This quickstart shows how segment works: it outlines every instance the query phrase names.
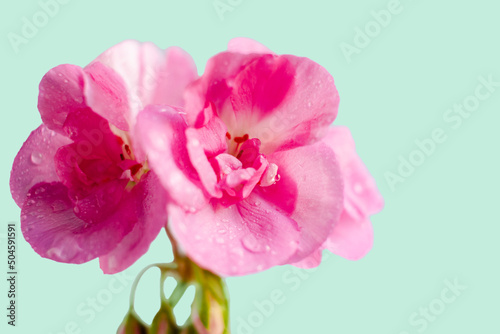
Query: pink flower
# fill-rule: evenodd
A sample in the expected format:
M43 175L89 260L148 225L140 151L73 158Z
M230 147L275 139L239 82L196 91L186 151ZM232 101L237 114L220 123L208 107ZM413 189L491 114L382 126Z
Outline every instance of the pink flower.
M358 217L380 210L380 205L371 203L380 199L375 187L364 197L357 192L350 193L351 180L367 181L371 179L354 152L354 146L345 147L345 131L328 128L337 115L339 97L332 77L324 68L308 59L287 55L278 56L256 42L246 39L237 39L230 42L228 52L220 53L209 60L203 76L188 86L185 94L186 106L184 110L161 106L149 106L139 114L134 134L148 158L150 165L167 191L171 200L168 210L170 215L169 225L188 256L201 266L222 275L241 275L261 271L276 265L301 263L318 253L325 245L348 258L354 253L363 253L371 239L364 236L372 229L367 223L359 223Z
M149 245L166 223L166 195L153 172L149 171L146 158L136 148L136 143L130 132L139 111L149 104L167 104L182 107L183 103L182 93L186 85L197 77L195 66L190 56L180 49L172 48L164 51L149 43L126 41L106 51L84 68L72 65L61 65L50 70L41 81L38 107L44 124L32 132L15 158L10 183L13 198L21 209L21 227L25 238L37 253L52 260L69 263L82 263L99 257L102 270L106 273L115 273L128 267L147 251Z

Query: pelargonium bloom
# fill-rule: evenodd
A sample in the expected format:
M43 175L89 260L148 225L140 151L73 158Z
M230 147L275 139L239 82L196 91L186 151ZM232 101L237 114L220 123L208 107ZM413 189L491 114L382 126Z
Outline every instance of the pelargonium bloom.
M21 209L21 226L24 237L41 257L68 263L82 263L99 257L102 270L106 273L115 273L128 267L147 251L149 245L166 223L166 195L153 172L149 170L146 158L136 150L136 143L130 132L139 111L149 104L166 104L183 107L182 93L188 83L197 77L195 66L190 56L179 48L160 49L153 44L125 41L109 49L84 68L72 65L60 65L50 70L41 80L38 105L43 124L31 133L16 157L12 168L10 184L13 197Z
M201 266L222 275L241 275L260 271L278 265L290 263L300 266L323 247L339 222L344 211L345 197L350 194L344 187L344 176L350 172L343 169L343 151L331 148L344 143L326 139L332 130L328 128L337 115L339 97L332 76L322 67L309 59L288 55L276 55L260 44L248 39L235 39L230 42L228 50L209 59L203 76L188 86L185 94L186 106L182 110L165 106L148 106L139 115L134 133L152 168L169 194L169 226L189 257ZM355 155L354 147L346 147L347 155ZM360 169L361 178L370 178L366 171ZM359 246L334 244L342 249ZM368 196L379 196L375 189Z

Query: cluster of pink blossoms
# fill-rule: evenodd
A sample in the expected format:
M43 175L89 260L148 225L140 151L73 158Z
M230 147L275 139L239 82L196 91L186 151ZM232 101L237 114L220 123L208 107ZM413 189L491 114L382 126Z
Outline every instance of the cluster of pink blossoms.
M383 202L373 179L356 153L353 140L347 127L330 127L337 114L339 99L333 78L324 68L309 59L288 55L277 55L253 40L240 38L230 41L227 51L217 54L208 61L204 73L200 78L190 55L178 48L160 49L150 43L126 41L109 49L84 68L72 65L61 65L50 70L41 81L38 106L43 124L31 133L15 159L10 182L13 198L21 209L21 227L25 238L37 253L46 258L65 263L82 263L98 258L103 271L110 274L124 270L142 256L163 227L169 228L184 252L200 266L223 276L244 275L287 263L306 268L319 265L323 248L351 260L362 258L372 246L373 234L369 216L381 210Z

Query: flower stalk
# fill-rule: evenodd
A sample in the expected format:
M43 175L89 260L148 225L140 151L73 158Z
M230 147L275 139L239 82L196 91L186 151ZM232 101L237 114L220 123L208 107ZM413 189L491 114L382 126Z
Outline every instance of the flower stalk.
M222 278L206 270L201 268L180 251L174 238L166 227L165 229L171 242L174 258L173 262L152 264L144 268L138 275L133 284L130 299L130 308L118 330L117 334L137 334L142 333L153 334L180 334L184 333L217 334L229 334L229 304L226 284ZM144 274L151 268L157 268L161 271L160 284L161 307L150 325L146 324L135 311L135 295L138 284ZM191 309L191 315L184 324L178 326L173 310L191 285L195 287L195 295ZM163 286L168 277L174 278L177 284L170 296L166 296Z

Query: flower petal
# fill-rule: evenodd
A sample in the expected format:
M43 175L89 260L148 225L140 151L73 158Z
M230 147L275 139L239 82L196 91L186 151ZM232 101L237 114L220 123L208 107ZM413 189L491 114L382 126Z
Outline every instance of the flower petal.
M93 111L105 118L112 124L124 131L129 131L129 126L126 117L129 113L129 107L128 96L125 84L123 80L116 72L109 68L98 62L94 62L87 66L84 70L86 74L85 81L84 92L87 104Z
M94 62L98 62L114 70L123 78L128 94L128 100L130 104L130 113L128 117L128 122L132 127L138 112L150 104L163 104L177 106L184 106L183 93L186 86L197 77L196 67L190 55L178 47L172 47L165 50L160 49L152 43L143 43L133 40L127 40L112 47L100 55Z
M240 53L247 54L255 53L266 54L274 54L272 51L262 44L250 38L238 37L239 38L234 38L229 41L227 50L230 52Z
M313 145L277 152L268 157L268 161L277 165L280 180L273 185L266 187L262 187L258 190L264 199L276 205L298 223L301 229L300 243L296 254L290 259L290 263L300 261L321 247L337 222L343 207L343 185L339 166L332 150L323 143L319 142Z
M141 180L132 190L133 195L141 199L141 205L138 217L138 221L134 224L133 228L113 250L99 259L101 269L106 274L113 274L121 271L127 268L131 265L147 252L151 243L157 236L161 229L165 226L167 221L166 202L166 194L157 177L152 171L141 178Z
M358 260L365 256L371 249L373 244L373 227L368 217L360 219L352 217L344 211L341 216L337 224L325 243L323 246L333 253L343 257L349 260Z
M322 249L318 249L312 253L307 257L298 262L291 264L299 268L306 269L308 269L315 268L321 264L322 256Z
M38 183L30 189L21 212L21 228L25 238L39 255L59 262L72 263L83 263L110 252L123 238L131 229L136 220L136 204L131 196L125 196L120 205L120 209L103 221L87 222L80 219L75 215L73 203L68 196L68 189L62 184L58 182L51 183Z
M144 155L148 155L148 162L159 178L172 200L186 209L195 210L206 204L207 200L203 191L196 171L192 165L186 147L186 139L185 135L186 123L179 113L179 110L170 107L154 106L149 106L139 114L134 132L134 137L137 142L137 149L142 150Z
M371 249L373 242L373 231L369 216L378 212L383 208L384 202L378 190L374 180L356 152L355 145L350 132L348 128L336 126L330 129L323 142L333 149L339 162L344 180L344 209L337 225L336 225L324 246L332 252L345 258L351 260L357 260L363 257Z
M34 185L40 182L51 182L59 180L55 167L54 156L60 147L71 143L71 140L53 131L48 129L44 124L35 129L30 135L21 148L14 160L10 178L10 187L13 198L18 206L22 207L30 188Z
M208 103L212 103L232 135L237 136L248 134L250 138L259 138L262 142L261 152L268 154L280 149L287 149L314 142L324 135L328 126L336 118L339 101L338 93L331 75L320 65L308 59L287 55L279 56L268 54L245 54L224 52L213 57L208 61L204 75L186 89L186 111L189 124L194 124Z
M293 220L278 212L275 207L258 196L253 194L246 199L234 205L226 207L211 204L194 214L188 213L176 206L169 206L169 212L171 220L169 224L176 238L189 257L201 266L220 275L229 276L244 275L264 270L276 265L286 264L288 259L296 250L299 233L298 226Z
M347 127L336 126L329 129L327 136L322 141L333 149L340 165L344 180L344 202L345 210L354 218L363 218L378 212L384 207L384 201L377 188L375 181L362 161L356 152L354 141L350 132Z
M56 67L47 72L40 82L39 88L38 107L43 123L50 129L64 134L62 127L68 114L73 111L87 108L83 92L84 86L84 80L85 74L82 68L74 65L65 64Z

